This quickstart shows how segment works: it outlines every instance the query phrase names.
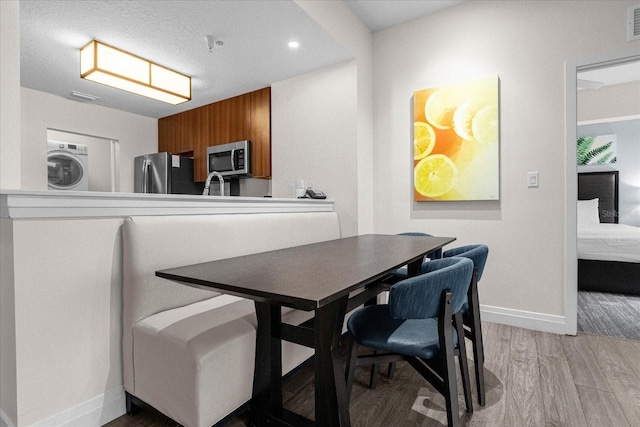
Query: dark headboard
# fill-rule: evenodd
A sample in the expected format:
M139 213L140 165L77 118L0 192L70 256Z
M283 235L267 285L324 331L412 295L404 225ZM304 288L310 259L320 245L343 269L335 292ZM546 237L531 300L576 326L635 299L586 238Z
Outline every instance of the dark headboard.
M618 223L618 171L608 171L604 172L600 172L578 173L578 200L588 200L598 198L599 200L600 223Z

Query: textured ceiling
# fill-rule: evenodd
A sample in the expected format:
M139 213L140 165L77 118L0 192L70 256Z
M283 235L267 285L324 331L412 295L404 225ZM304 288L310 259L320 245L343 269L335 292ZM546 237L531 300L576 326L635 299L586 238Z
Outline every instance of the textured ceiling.
M67 97L73 90L101 97L92 103L151 117L159 118L264 87L285 79L350 59L354 56L335 40L293 1L73 1L45 1L29 0L20 2L21 26L21 86ZM84 80L79 77L79 49L94 38L192 77L193 97L191 101L174 106ZM208 34L225 43L209 52L205 38ZM297 40L301 46L293 51L286 44L291 40Z
M353 10L372 32L376 32L383 29L447 8L451 7L463 2L463 0L359 0L344 0L347 5Z
M99 96L93 103L154 118L163 117L267 86L291 77L351 59L353 55L333 38L292 0L136 1L21 0L20 4L21 22L21 86L67 97L74 91ZM79 49L94 38L192 77L192 101L174 106L80 79L79 74ZM461 0L347 0L347 4L372 32L458 4ZM205 38L208 34L224 42L210 53ZM301 45L296 51L286 47L289 40L297 40Z

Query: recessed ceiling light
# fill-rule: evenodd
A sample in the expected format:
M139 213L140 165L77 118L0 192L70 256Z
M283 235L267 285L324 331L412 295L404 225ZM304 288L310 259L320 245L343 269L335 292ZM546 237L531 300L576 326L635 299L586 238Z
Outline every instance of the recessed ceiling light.
M300 44L298 43L300 42L294 41L290 41L288 44L289 47L293 49L298 48Z

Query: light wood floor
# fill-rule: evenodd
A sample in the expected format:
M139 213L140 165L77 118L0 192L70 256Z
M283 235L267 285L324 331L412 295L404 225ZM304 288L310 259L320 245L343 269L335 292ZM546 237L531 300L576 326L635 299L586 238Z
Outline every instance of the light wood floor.
M519 427L530 426L623 427L627 426L640 427L640 342L581 333L574 337L551 334L484 322L483 331L486 352L485 371L487 402L485 407L474 406L473 414L463 413L464 403L460 395L461 414L464 426L490 426ZM393 380L382 374L375 390L367 389L368 371L364 368L358 369L351 398L350 413L353 426L365 427L417 426L424 427L447 425L443 398L406 363L399 363ZM313 418L313 375L311 366L306 366L285 381L285 397L286 407L308 417ZM110 423L109 427L151 426L156 427L175 426L175 423L149 410L144 410L133 417L124 416ZM246 426L246 418L240 415L226 424L231 427Z

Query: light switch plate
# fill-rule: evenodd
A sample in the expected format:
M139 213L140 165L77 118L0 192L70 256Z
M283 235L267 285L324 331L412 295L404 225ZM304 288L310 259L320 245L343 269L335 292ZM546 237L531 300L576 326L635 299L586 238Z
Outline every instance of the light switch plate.
M529 189L530 188L534 188L539 186L539 176L538 172L528 172L527 177L527 181Z

